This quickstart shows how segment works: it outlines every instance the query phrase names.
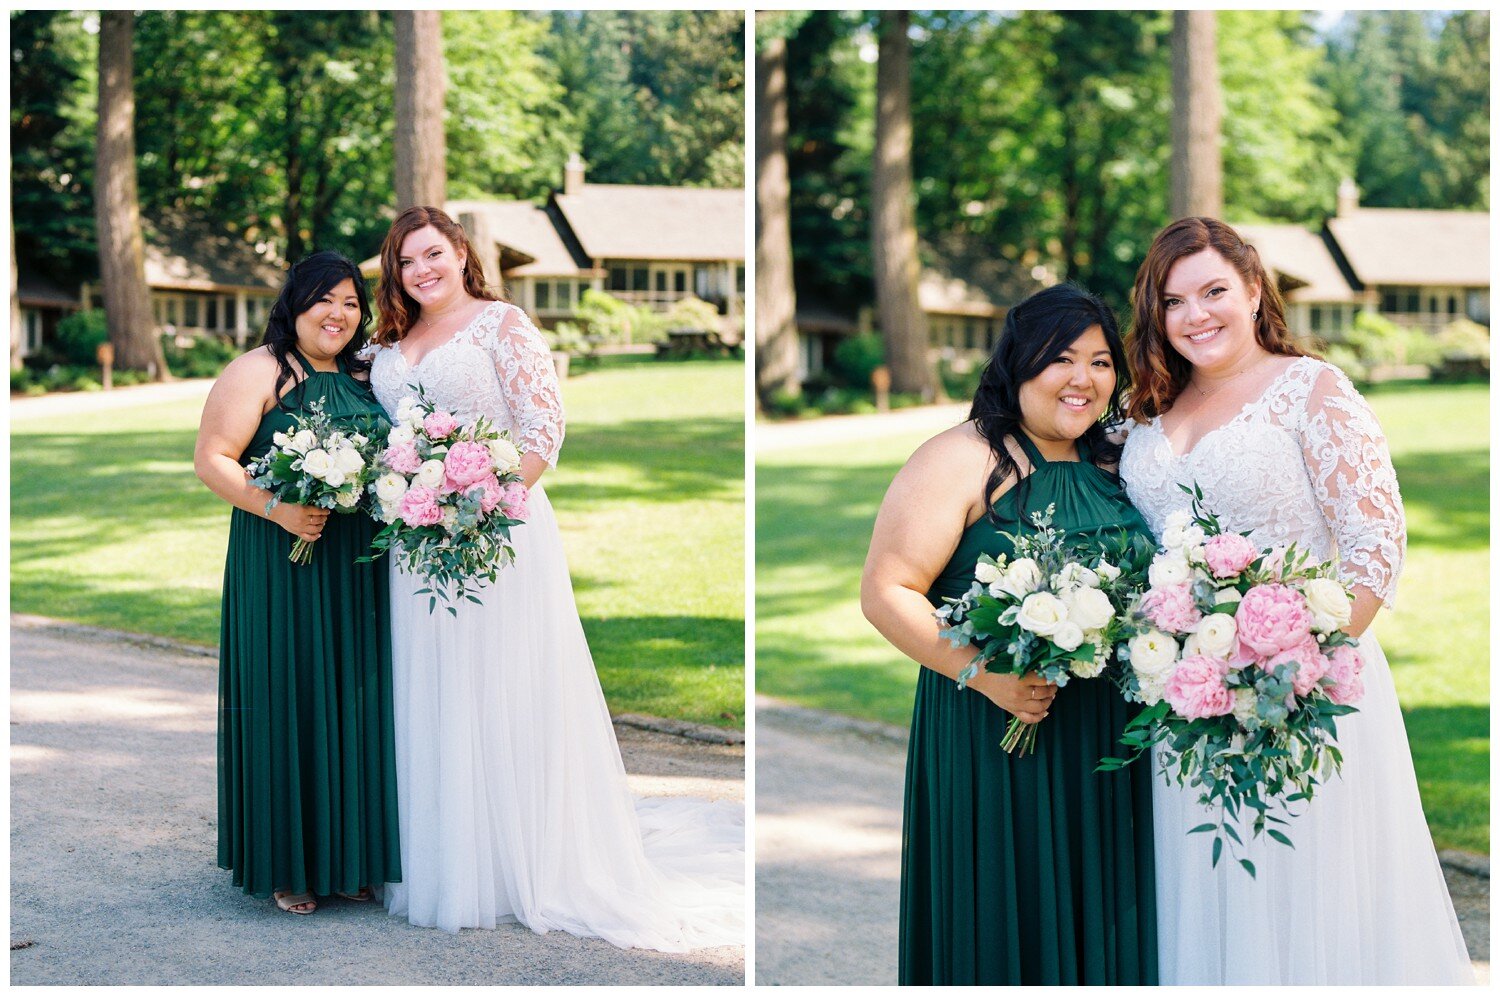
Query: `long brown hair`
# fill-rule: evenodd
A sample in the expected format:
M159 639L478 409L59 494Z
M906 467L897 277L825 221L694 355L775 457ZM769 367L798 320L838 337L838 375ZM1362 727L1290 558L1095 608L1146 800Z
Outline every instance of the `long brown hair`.
M1301 356L1308 354L1294 342L1285 322L1283 300L1253 246L1243 240L1233 228L1220 220L1206 217L1185 217L1166 227L1155 238L1138 271L1131 296L1133 322L1124 342L1133 383L1125 414L1139 423L1166 412L1191 378L1192 365L1166 341L1162 287L1173 265L1181 258L1212 248L1233 266L1247 287L1255 283L1260 289L1259 315L1254 324L1256 340L1262 348L1275 355Z
M405 290L400 279L399 255L402 242L413 232L431 224L458 251L464 254L463 290L473 298L492 301L501 298L487 287L481 263L462 227L440 208L429 206L413 206L397 216L380 249L381 274L376 296L379 313L373 339L379 345L386 346L403 339L418 317L420 306Z

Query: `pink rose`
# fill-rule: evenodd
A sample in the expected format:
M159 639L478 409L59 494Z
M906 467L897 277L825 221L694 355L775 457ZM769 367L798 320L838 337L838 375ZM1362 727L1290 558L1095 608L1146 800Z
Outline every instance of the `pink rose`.
M463 491L479 481L487 475L491 476L492 462L488 448L479 442L461 441L452 445L444 459L445 481L448 489L452 491Z
M491 472L471 486L469 490L470 495L476 489L481 490L480 501L482 512L487 513L492 511L501 503L503 496L503 489L495 475Z
M506 485L503 490L501 501L502 512L508 518L522 520L526 518L528 509L527 504L529 493L525 485L517 482Z
M419 526L434 525L442 521L442 512L436 491L430 488L419 486L408 488L401 501L398 513L400 518L409 526Z
M1230 578L1239 575L1255 560L1260 553L1248 538L1234 533L1226 533L1211 537L1205 542L1204 551L1206 562L1214 576L1218 578Z
M1189 719L1206 718L1231 714L1235 698L1224 681L1229 669L1228 663L1208 656L1196 654L1183 658L1165 684L1164 696L1177 714Z
M452 434L458 427L458 422L452 415L441 411L435 411L427 416L423 421L423 428L428 437L433 440L442 440Z
M1279 584L1266 584L1253 587L1243 598L1235 616L1242 657L1272 656L1293 648L1310 637L1313 618L1303 596L1292 588Z
M1333 679L1333 685L1325 689L1330 700L1339 704L1352 704L1362 698L1364 690L1361 674L1365 662L1356 648L1346 644L1335 648L1329 656L1325 677Z
M1328 663L1315 639L1310 636L1307 640L1260 663L1261 670L1271 673L1280 665L1290 663L1296 666L1292 675L1293 689L1297 696L1305 697L1318 685L1318 681L1327 671Z
M1202 614L1194 602L1189 584L1182 583L1152 589L1142 601L1142 609L1156 627L1166 632L1179 634L1191 631L1202 618Z
M416 472L420 467L423 461L418 454L414 443L409 442L387 448L382 455L382 459L389 468L401 474L411 474Z

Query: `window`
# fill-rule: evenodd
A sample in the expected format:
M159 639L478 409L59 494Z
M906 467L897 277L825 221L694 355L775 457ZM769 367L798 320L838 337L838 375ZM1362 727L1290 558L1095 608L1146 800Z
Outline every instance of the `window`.
M33 354L42 349L43 329L43 317L39 311L31 310L25 310L25 337L26 353Z
M664 271L657 271L655 275L655 289L657 293L665 293L667 290L668 273Z
M649 272L647 266L636 266L631 268L631 274L630 291L649 291Z
M1400 298L1398 292L1393 288L1387 288L1382 292L1380 310L1383 313L1391 313L1399 311Z
M535 308L539 311L551 309L551 286L550 282L543 280L537 280L534 285L535 289L534 295L535 303Z
M677 270L673 275L674 280L673 285L673 290L679 294L685 293L687 289L687 274L685 270Z
M575 283L571 280L561 280L556 282L556 308L560 310L572 309Z
M629 268L621 264L611 264L608 268L608 291L624 291L629 290Z
M1310 308L1310 330L1315 333L1321 331L1323 327L1324 308L1319 305L1312 305Z
M744 265L739 265L736 269L736 285L738 293L742 296L745 292L745 283L746 269Z
M237 327L237 301L232 297L225 296L222 301L223 309L223 323L221 327L225 330L235 330Z

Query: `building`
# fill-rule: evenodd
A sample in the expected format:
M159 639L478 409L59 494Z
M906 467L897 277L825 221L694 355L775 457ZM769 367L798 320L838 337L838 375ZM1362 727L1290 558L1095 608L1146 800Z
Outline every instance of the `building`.
M1258 249L1267 268L1274 273L1286 301L1288 324L1293 332L1336 341L1351 327L1356 313L1368 308L1405 327L1435 332L1461 317L1489 325L1489 217L1488 212L1375 208L1361 208L1353 181L1345 180L1339 191L1337 212L1316 233L1295 225L1236 225L1242 236Z

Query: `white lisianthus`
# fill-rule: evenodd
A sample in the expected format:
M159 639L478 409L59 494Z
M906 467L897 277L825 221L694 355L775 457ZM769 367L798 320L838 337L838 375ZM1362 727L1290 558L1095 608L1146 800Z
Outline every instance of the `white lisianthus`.
M1003 592L1021 600L1041 586L1042 574L1036 562L1030 558L1020 558L1011 563L1005 570L1004 578L997 582Z
M1197 653L1220 659L1227 659L1237 645L1237 628L1233 617L1220 613L1213 613L1204 616L1185 641L1183 651L1185 656Z
M442 514L441 524L444 529L450 533L456 532L458 525L458 510L452 506L448 506L443 509Z
M504 438L498 438L485 442L498 471L504 473L514 471L520 467L521 460L520 453L514 445Z
M1084 642L1084 631L1078 624L1070 620L1063 620L1053 631L1050 637L1051 642L1064 651L1072 651L1078 648Z
M305 454L317 446L317 440L315 434L310 430L304 429L295 433L288 442L286 448L294 452Z
M976 581L987 586L997 582L1002 576L1001 570L992 563L981 561L976 565L975 572Z
M1214 594L1213 599L1215 605L1237 603L1241 601L1244 596L1236 589L1231 587L1218 590Z
M1192 570L1185 557L1179 552L1156 557L1148 570L1149 585L1154 588L1163 587L1187 582L1192 577Z
M443 483L445 474L444 464L441 460L429 459L423 463L416 473L413 483L430 488L437 488Z
M347 479L346 473L335 466L328 470L322 479L329 487L336 488L342 487L345 483Z
M1068 618L1085 630L1100 630L1115 616L1115 609L1108 596L1096 588L1077 588L1065 594L1063 600L1067 606Z
M359 493L352 491L339 493L336 500L339 506L345 508L352 508L357 505L359 498Z
M388 503L393 504L400 501L408 489L408 484L404 477L393 472L389 472L380 476L375 483L376 494L382 503Z
M1103 642L1102 634L1097 632L1085 632L1084 637L1084 642L1094 644L1095 652L1092 658L1086 661L1075 661L1070 664L1069 671L1079 678L1090 678L1097 677L1103 670L1108 660L1110 649L1108 645Z
M1257 711L1257 694L1254 688L1247 687L1240 687L1232 690L1233 700L1232 713L1242 728L1253 730L1259 727L1260 723Z
M1040 636L1051 637L1063 623L1067 621L1067 607L1058 597L1046 592L1037 592L1027 596L1022 603L1016 621L1019 626Z
M1122 572L1120 568L1111 564L1106 560L1101 560L1094 570L1104 583L1112 582L1120 577Z
M1078 563L1067 563L1060 572L1052 577L1053 590L1064 590L1083 587L1096 588L1100 585L1100 577L1092 570Z
M273 435L273 445L284 449L288 447L291 441L291 437L284 432L275 432Z
M315 478L326 481L328 475L335 467L332 455L322 449L313 449L302 457L302 468L306 473Z
M1303 593L1313 614L1313 628L1318 631L1328 633L1347 625L1351 619L1352 607L1347 592L1339 582L1325 578L1312 578L1303 585Z
M415 432L409 425L398 423L391 428L387 437L387 446L393 447L413 442L415 438Z
M364 468L365 464L364 459L358 451L352 447L346 446L336 451L334 455L335 467L347 475L354 475Z
M1178 645L1172 637L1158 630L1154 629L1138 635L1129 641L1130 662L1138 677L1164 681L1172 674L1178 659Z

